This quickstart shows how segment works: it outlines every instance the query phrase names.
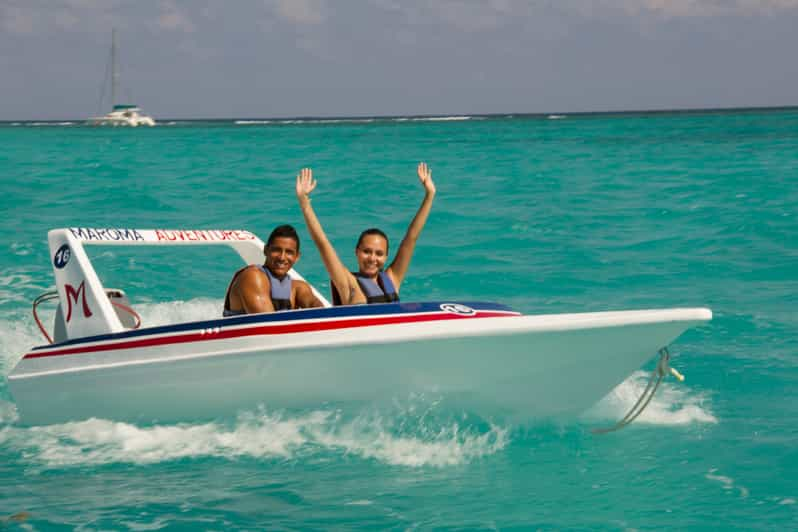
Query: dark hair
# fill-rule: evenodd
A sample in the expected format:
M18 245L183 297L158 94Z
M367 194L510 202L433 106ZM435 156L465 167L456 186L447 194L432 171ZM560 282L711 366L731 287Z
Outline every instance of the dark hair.
M300 245L300 239L294 227L290 225L286 224L277 227L272 231L264 247L264 254L268 253L268 249L276 238L284 237L293 239L296 241L297 251L299 251Z
M363 239L367 236L372 235L376 235L380 236L385 239L386 243L386 251L388 250L389 244L389 240L387 236L384 232L379 229L375 228L369 228L362 232L359 237L358 241L355 248L359 248L361 244Z

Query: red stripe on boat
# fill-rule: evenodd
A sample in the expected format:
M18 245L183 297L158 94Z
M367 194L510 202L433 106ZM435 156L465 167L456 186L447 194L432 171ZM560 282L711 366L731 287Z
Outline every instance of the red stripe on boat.
M156 338L147 338L96 345L62 349L55 351L37 352L25 354L24 359L87 353L112 350L128 349L193 342L234 338L248 336L300 333L352 328L365 326L448 320L515 316L520 315L516 312L498 311L479 311L476 315L468 316L446 313L430 315L377 317L351 320L331 320L307 323L283 323L233 330L221 330L216 333L196 332L172 336Z

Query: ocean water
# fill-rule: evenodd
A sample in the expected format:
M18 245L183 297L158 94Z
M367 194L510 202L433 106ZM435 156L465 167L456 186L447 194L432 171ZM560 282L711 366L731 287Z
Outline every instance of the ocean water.
M69 529L504 529L795 529L798 522L798 109L642 114L308 120L172 121L151 129L94 129L75 123L0 123L0 176L3 231L0 280L0 528L34 530ZM295 413L258 405L210 423L140 426L99 419L42 427L19 425L5 377L26 350L43 342L29 311L32 299L53 285L46 233L55 227L245 228L265 237L275 224L294 223L300 230L304 253L296 269L324 291L327 277L304 227L293 191L293 178L302 166L311 166L318 181L313 205L342 258L354 266L354 238L364 227L379 226L397 243L424 195L414 168L422 159L430 165L439 192L402 291L403 300L463 299L498 301L530 314L707 305L716 316L710 324L689 330L672 345L673 365L688 377L684 383L667 379L647 411L629 428L601 437L590 432L620 419L642 391L654 359L579 418L511 422L448 409L441 397L415 395L352 411L324 407ZM90 252L104 285L125 288L147 325L218 316L229 277L238 265L235 254L198 248L176 255L155 249L91 248Z

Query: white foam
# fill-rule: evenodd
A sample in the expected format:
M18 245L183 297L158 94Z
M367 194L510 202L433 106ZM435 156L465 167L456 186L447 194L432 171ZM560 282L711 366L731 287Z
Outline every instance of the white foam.
M123 525L129 529L135 531L141 531L158 530L163 528L169 525L170 523L168 518L155 518L152 523L133 522L129 521L121 520L118 522Z
M321 123L325 124L348 123L370 123L376 120L372 118L349 118L347 119L328 119L308 120L305 122L310 123Z
M731 478L723 475L716 475L717 469L712 468L705 476L707 479L719 482L722 484L724 489L729 489L733 486L734 482Z
M567 117L565 115L561 115L553 114L552 115L548 115L547 118L551 120L563 119Z
M0 424L4 425L14 423L18 420L18 414L16 409L16 405L12 403L4 401L0 401Z
M496 453L508 444L508 429L492 425L486 433L468 428L464 429L455 421L436 426L425 425L413 433L396 435L378 418L364 416L331 431L314 431L313 439L326 447L339 448L348 453L390 464L413 467L428 466L441 467L462 464L481 457ZM397 419L389 419L389 425L394 423Z
M413 466L444 466L460 464L501 450L507 443L507 430L495 426L482 433L475 429L462 429L457 423L429 424L419 427L416 434L393 435L388 427L402 426L402 419L392 418L386 423L376 423L373 415L357 417L353 421L343 422L339 412L319 411L293 416L261 410L240 415L233 425L213 423L189 425L185 424L147 427L98 419L41 427L24 428L11 425L0 430L0 445L18 449L27 461L49 468L120 463L146 464L186 458L213 457L295 458L310 453L335 451L396 465ZM363 500L352 504L366 504Z
M460 121L471 120L474 118L470 116L460 115L462 116L452 116L430 117L415 117L408 119L414 121Z
M634 422L658 425L683 425L693 423L718 423L717 419L711 412L708 401L704 394L693 392L683 383L674 384L666 379L660 386L651 402L641 415ZM585 417L593 419L607 419L620 420L636 402L646 387L650 374L642 371L637 371L617 387L598 403L585 413Z
M206 424L141 427L130 424L99 419L33 428L8 427L0 431L0 444L18 448L27 459L47 467L57 467L92 464L127 463L145 464L192 457L233 457L242 456L265 457L286 457L291 455L293 449L306 441L300 432L301 428L323 420L324 414L315 413L305 417L284 420L277 416L262 414L243 414L232 427L211 423Z
M27 242L19 243L14 241L11 245L11 249L14 254L20 256L26 256L33 252L33 247L31 243Z
M33 346L45 344L46 340L38 329L31 315L27 312L24 318L22 315L0 320L0 364L0 369L3 375L7 375L20 358ZM52 314L44 313L40 315L44 324L52 322Z
M289 124L327 124L350 123L370 123L375 121L377 119L371 118L330 118L328 119L322 118L316 119L283 119L261 120L236 120L234 123L238 125L252 125L275 124L280 124L284 125Z
M735 481L730 477L717 474L718 469L714 468L709 470L705 476L709 480L718 482L722 485L723 489L729 491L735 488L739 491L739 495L743 498L747 498L749 494L749 490L743 486L735 486Z
M188 322L222 318L223 304L223 299L199 298L187 301L177 301L158 303L133 303L134 308L142 318L142 327L148 327Z
M368 506L373 504L373 501L367 500L353 500L355 501L350 501L344 504L346 506Z

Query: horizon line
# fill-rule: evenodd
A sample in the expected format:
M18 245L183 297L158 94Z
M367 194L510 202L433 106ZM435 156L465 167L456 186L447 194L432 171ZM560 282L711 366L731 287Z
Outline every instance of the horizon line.
M773 106L716 107L698 107L645 109L582 111L519 112L485 113L402 114L378 115L318 115L270 117L221 117L177 118L173 117L157 118L158 121L194 121L199 122L210 121L251 120L273 120L277 121L294 120L338 120L416 118L473 117L497 118L504 117L546 117L554 115L569 116L610 115L661 114L717 113L734 111L744 112L792 110L798 110L798 105L779 105ZM84 122L90 118L56 119L0 119L0 123L27 122Z

